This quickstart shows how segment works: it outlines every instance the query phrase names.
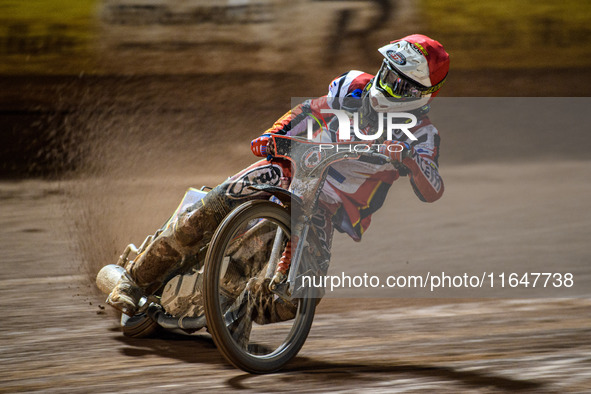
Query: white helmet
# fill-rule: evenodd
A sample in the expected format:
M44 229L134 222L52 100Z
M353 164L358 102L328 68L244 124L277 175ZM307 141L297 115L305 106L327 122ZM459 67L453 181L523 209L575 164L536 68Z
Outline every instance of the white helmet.
M436 96L444 82L449 69L449 56L440 43L424 35L416 34L400 39L380 48L379 51L385 58L379 71L374 78L366 88L371 105L376 112L404 111L409 111L417 109L427 104L432 98Z

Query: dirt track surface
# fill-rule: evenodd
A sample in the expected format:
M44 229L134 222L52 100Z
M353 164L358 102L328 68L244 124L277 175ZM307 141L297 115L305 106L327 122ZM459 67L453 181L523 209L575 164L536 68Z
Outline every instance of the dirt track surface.
M452 166L444 170L448 196L425 211L424 204L409 199L413 192L395 191L368 233L377 236L391 230L392 223L406 223L414 215L428 215L432 220L428 224L418 221L411 231L433 241L424 251L424 264L453 261L457 269L469 270L478 256L489 264L512 255L516 263L534 270L558 257L573 270L583 287L583 298L475 299L462 300L420 298L416 299L328 298L321 303L309 339L297 358L281 373L264 376L248 375L226 364L215 348L210 336L205 333L190 338L168 335L153 339L128 339L119 332L115 315L104 306L104 296L96 294L89 279L99 263L114 258L124 242L135 241L163 218L186 185L187 177L137 179L126 187L109 178L59 183L36 181L0 183L0 247L3 253L0 281L0 392L31 391L70 392L185 392L245 389L252 391L325 391L356 392L364 388L379 391L493 392L522 390L528 392L588 392L591 388L591 303L588 290L590 252L587 242L591 233L589 186L578 181L591 169L588 162L568 162L552 165L537 163L511 167L512 177L490 175L507 173L507 166L487 164L468 167ZM338 237L333 269L354 270L358 265L354 257L360 245ZM139 216L123 214L131 205L135 212L150 208L155 217L133 220ZM372 267L374 274L390 274L395 260ZM64 214L74 219L66 223L77 231L86 228L82 242L65 226ZM453 239L472 235L471 244L453 244ZM474 174L489 174L487 183L474 183ZM529 229L549 226L546 230L524 235L522 225ZM95 262L86 261L91 250L102 251ZM216 180L210 175L197 177L207 183ZM93 219L94 233L87 228L89 215ZM536 252L534 243L549 246ZM533 197L527 185L538 192Z

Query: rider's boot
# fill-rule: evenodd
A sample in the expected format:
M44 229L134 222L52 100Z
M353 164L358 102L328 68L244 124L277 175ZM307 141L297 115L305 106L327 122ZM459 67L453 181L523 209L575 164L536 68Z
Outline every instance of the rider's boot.
M136 314L138 308L138 304L144 292L141 289L130 276L128 273L123 274L115 287L108 296L106 303L123 313L132 316Z

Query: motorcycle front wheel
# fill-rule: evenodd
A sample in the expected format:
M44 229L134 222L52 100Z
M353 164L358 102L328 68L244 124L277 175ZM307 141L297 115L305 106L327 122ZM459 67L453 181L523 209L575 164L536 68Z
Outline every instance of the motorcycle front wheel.
M204 284L205 311L208 329L218 349L231 364L249 373L267 373L279 370L297 354L307 338L315 314L316 298L305 298L288 301L268 291L268 285L274 274L274 268L290 236L290 215L289 210L272 201L249 201L236 208L226 217L213 236L206 258Z

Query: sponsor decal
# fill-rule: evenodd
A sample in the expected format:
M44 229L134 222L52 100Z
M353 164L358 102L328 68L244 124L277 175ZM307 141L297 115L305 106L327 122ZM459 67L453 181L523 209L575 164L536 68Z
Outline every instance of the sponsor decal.
M318 165L322 160L323 156L323 152L315 146L310 148L304 153L302 161L302 165L307 169L312 169Z
M421 160L416 150L413 155L414 161L420 164L420 169L428 181L437 193L441 188L441 179L438 173L438 171L435 165L431 163L426 160Z
M411 43L411 47L420 54L425 55L423 56L428 56L428 52L426 51L424 47L417 43Z
M268 166L260 167L253 169L242 175L236 180L229 185L226 194L231 197L236 197L241 198L260 192L257 190L249 189L248 186L261 185L276 186L280 184L281 181L282 171L280 167L276 165L270 165Z
M330 236L326 234L326 229L330 230L331 227L329 222L327 220L328 213L324 208L319 207L312 217L312 221L316 235L320 241L320 246L324 252L324 256L331 256L330 245Z
M404 55L400 52L396 52L392 50L390 50L386 52L387 56L395 63L399 65L403 65L406 64L406 59Z

